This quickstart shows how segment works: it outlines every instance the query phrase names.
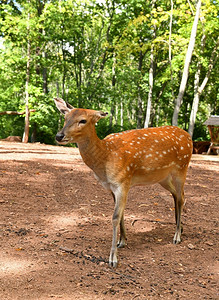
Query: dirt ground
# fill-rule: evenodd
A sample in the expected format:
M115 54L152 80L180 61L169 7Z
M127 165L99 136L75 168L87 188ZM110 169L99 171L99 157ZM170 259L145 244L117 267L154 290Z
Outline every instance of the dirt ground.
M119 265L117 269L110 269L107 263L111 245L112 231L111 220L113 209L113 198L95 179L92 172L83 163L77 149L47 145L0 142L0 296L0 300L71 299L164 299L219 299L218 286L219 273L218 251L219 156L193 156L189 169L185 189L187 202L183 217L184 230L181 244L173 246L172 241L175 230L173 201L171 195L158 185L131 188L125 214L128 242L127 247L119 250Z

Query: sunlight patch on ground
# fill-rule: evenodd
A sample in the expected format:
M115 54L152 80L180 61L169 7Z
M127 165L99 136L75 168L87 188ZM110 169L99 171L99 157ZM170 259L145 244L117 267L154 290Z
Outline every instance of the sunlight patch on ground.
M73 294L70 291L70 295L68 294L61 294L59 295L53 294L45 296L41 296L36 300L46 300L51 299L49 298L56 300L56 299L73 300L71 299L78 300L91 300L98 299L96 300L102 299L106 299L96 295L88 295L86 292L78 291L77 288Z
M138 220L133 224L133 225L135 229L135 231L140 232L147 232L152 231L155 227L154 225L146 221Z
M214 273L213 274L217 276L219 279L219 262L215 262L215 264L214 265L209 267L210 271Z
M202 164L199 160L199 162L192 161L190 164L190 166L192 166L193 168L193 166L199 169L210 170L210 171L219 172L219 163L218 165L214 164L213 166L213 164L209 164L209 165L205 163Z
M13 257L5 256L0 255L0 276L11 275L16 275L23 274L26 272L27 272L31 271L34 265L32 261L23 260L19 258L17 259Z
M151 231L157 227L153 223L146 220L143 220L143 218L138 216L130 215L131 216L127 216L129 215L125 216L125 222L131 224L135 231L140 232L147 232Z
M79 225L77 224L82 224L86 223L89 219L86 217L82 217L76 213L69 213L71 214L66 214L51 216L46 219L46 220L53 228L57 230L61 229L65 229L68 227L74 227Z
M207 155L193 154L192 157L192 161L200 160L207 161L214 161L219 162L219 155Z

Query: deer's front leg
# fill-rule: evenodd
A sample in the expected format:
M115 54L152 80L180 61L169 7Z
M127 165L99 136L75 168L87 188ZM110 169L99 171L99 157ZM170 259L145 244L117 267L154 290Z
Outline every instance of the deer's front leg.
M109 260L109 265L112 267L117 267L118 263L117 254L117 239L119 226L119 224L122 229L121 236L120 244L124 244L125 236L124 221L123 216L127 198L127 194L128 190L119 187L115 190L114 194L115 198L115 207L112 220L113 230L112 246L111 249Z

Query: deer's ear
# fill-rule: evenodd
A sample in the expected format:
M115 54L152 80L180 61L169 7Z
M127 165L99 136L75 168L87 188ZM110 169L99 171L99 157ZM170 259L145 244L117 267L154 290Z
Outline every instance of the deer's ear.
M98 111L96 111L94 117L96 122L100 120L99 119L105 118L108 114L108 112Z
M61 113L65 115L66 113L70 112L73 108L70 104L66 103L63 99L59 98L54 98L54 103L55 101L56 106Z

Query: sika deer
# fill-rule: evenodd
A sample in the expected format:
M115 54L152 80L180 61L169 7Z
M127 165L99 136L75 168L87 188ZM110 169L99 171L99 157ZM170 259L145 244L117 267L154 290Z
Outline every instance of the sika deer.
M124 211L127 199L128 192L131 186L145 184L151 184L158 183L172 194L175 202L176 231L172 242L177 245L181 240L181 213L184 203L184 186L187 170L192 153L192 141L190 135L182 129L172 126L167 126L155 128L128 130L120 133L110 135L101 140L97 136L95 129L95 124L100 119L105 117L108 113L86 109L80 109L74 108L65 103L62 99L56 97L55 102L57 107L65 116L65 123L63 129L56 135L56 139L59 144L77 143L81 155L84 161L94 172L97 178L107 190L111 191L115 201L115 207L112 220L113 230L112 246L109 259L110 266L117 267L117 247L124 247L126 243L126 233L124 223ZM117 246L117 233L120 225L120 239Z

